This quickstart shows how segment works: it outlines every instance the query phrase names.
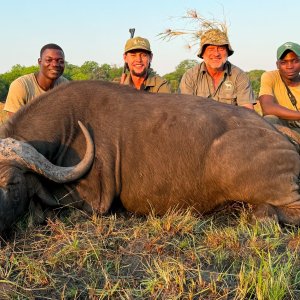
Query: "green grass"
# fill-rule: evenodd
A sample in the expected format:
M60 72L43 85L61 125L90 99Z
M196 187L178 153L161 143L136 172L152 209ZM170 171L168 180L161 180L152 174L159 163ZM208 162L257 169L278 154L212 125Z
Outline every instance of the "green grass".
M103 217L93 216L89 218L79 211L71 210L54 219L48 220L46 225L26 228L24 220L15 227L8 240L1 240L0 259L0 299L262 299L300 299L300 277L299 256L300 236L299 229L295 227L281 227L274 222L257 223L250 225L248 221L250 212L238 204L215 214L203 217L195 216L189 211L172 211L162 217L157 217L153 214L146 217L138 217L126 212L119 212Z

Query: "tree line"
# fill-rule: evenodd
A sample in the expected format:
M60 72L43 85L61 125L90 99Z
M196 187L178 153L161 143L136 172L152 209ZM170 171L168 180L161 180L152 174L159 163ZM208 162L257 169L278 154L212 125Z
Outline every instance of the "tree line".
M70 80L96 80L115 81L119 81L124 67L119 67L115 65L104 64L100 65L94 61L86 61L80 67L67 62L65 66L64 77ZM39 67L38 65L26 67L16 63L7 73L0 74L0 101L5 102L9 87L12 81L21 76L30 73L38 71ZM181 61L178 66L175 67L175 71L161 76L170 81L172 92L177 92L180 81L185 71L192 67L199 62L195 60L187 60L189 59ZM249 77L255 94L257 97L260 87L260 78L264 70L254 70L248 72Z

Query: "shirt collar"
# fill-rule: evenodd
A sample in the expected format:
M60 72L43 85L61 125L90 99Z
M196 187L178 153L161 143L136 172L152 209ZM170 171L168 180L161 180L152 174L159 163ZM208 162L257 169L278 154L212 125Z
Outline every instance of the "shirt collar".
M153 69L148 69L147 74L147 76L144 82L143 83L144 89L148 87L154 87L156 83L155 82L155 73L151 70ZM127 84L131 86L135 86L134 85L132 81L131 75L129 74L130 75L126 77L124 84Z

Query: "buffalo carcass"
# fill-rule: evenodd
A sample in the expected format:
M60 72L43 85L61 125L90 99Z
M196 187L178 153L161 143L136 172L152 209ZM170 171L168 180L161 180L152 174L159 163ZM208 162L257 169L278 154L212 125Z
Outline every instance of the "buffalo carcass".
M97 81L80 81L63 85L41 96L19 111L0 129L0 135L3 143L0 166L1 173L0 230L5 229L13 220L26 211L29 199L35 197L44 203L65 205L70 203L87 211L102 213L108 212L114 198L119 198L126 209L139 214L147 214L152 210L161 215L172 207L181 208L191 207L201 214L211 211L221 204L234 200L250 203L257 207L258 214L271 215L286 223L300 224L300 201L298 178L300 167L299 155L294 145L283 135L254 112L247 109L193 96L173 94L153 94L136 91L132 88L112 83ZM44 171L36 172L37 168L31 163L21 164L18 159L11 159L6 149L11 148L6 139L26 142L54 164L61 167L69 167L78 164L84 155L86 143L78 125L78 119L88 128L94 142L95 151L93 163L84 175L80 174L61 181L47 175Z

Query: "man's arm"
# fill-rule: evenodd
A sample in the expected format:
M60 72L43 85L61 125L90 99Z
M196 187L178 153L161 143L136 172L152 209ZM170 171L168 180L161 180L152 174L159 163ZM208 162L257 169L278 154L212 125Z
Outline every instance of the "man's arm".
M254 105L251 103L247 103L240 106L250 109L254 110L252 109L254 109Z
M191 73L191 69L185 72L180 82L179 88L178 92L182 94L184 94L195 95L194 86L193 77L192 79Z
M263 115L274 115L282 119L291 120L300 120L300 112L292 110L283 106L279 105L275 100L273 96L269 95L261 95L259 98L260 104L262 109Z
M164 81L160 87L158 89L157 93L171 93L171 87L169 83L170 82Z
M236 84L237 104L240 106L245 107L249 109L254 109L254 105L256 101L254 94L249 77L248 76L244 71L240 71L236 79Z
M20 81L16 80L11 83L6 100L4 107L4 110L7 111L9 116L13 114L24 105L25 105L26 101L25 102L26 95L26 91L24 87Z

